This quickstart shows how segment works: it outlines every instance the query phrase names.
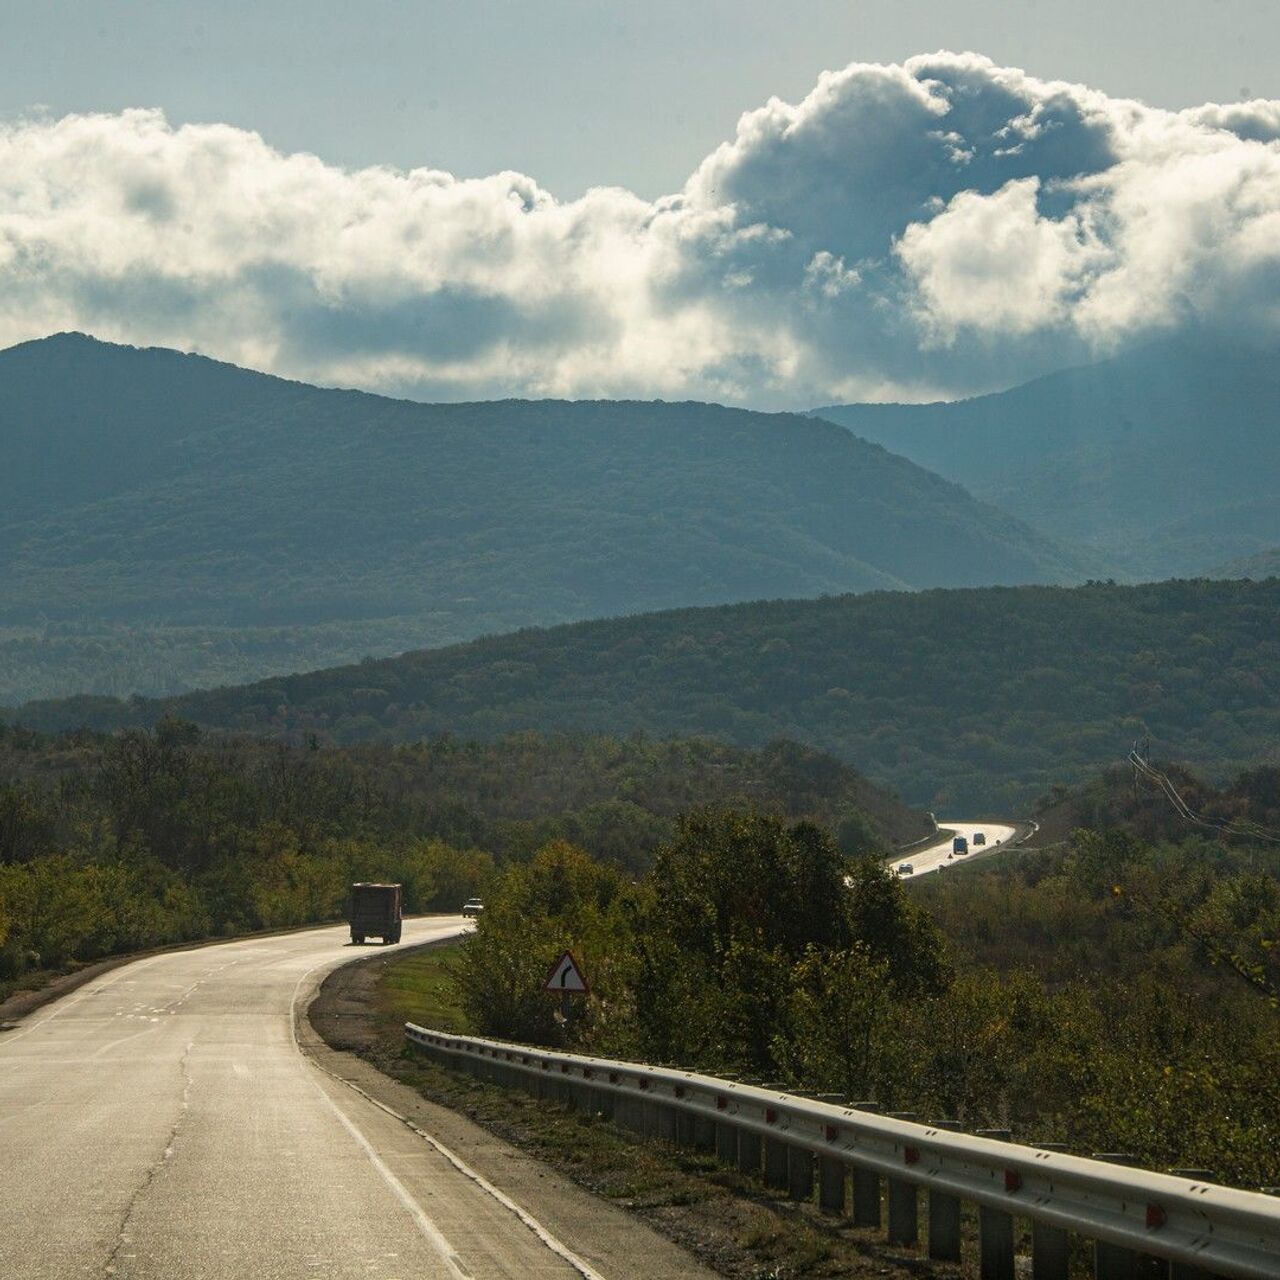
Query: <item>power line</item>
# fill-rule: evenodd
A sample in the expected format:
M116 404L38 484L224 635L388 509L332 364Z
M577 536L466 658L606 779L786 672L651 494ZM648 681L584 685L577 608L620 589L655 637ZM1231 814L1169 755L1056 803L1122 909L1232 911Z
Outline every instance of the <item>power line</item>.
M1216 830L1224 834L1257 839L1280 844L1280 834L1249 820L1234 819L1225 821L1207 816L1192 810L1177 790L1167 774L1152 767L1140 754L1136 742L1128 757L1135 770L1135 775L1140 774L1159 788L1182 818L1190 823Z

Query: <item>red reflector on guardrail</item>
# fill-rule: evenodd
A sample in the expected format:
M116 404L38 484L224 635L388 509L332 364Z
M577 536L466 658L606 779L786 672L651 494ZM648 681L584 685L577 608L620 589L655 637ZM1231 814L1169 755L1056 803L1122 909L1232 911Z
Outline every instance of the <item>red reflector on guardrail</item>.
M1161 1206L1156 1204L1147 1204L1145 1214L1145 1222L1148 1229L1159 1229L1167 1223L1167 1214Z
M1022 1189L1023 1181L1021 1174L1014 1170L1005 1169L1004 1174L1004 1187L1006 1192L1011 1193L1015 1193Z
M921 1158L920 1150L915 1147L909 1146L904 1148L904 1160L907 1165L914 1165L919 1163Z
M827 1124L824 1128L824 1135L827 1141L836 1141L839 1136L839 1130L835 1125Z
M727 1109L728 1101L727 1097L720 1095L716 1099L716 1106L717 1110L723 1110Z
M767 1108L765 1112L765 1118L767 1123L772 1124L776 1123L777 1119L777 1111L773 1108Z

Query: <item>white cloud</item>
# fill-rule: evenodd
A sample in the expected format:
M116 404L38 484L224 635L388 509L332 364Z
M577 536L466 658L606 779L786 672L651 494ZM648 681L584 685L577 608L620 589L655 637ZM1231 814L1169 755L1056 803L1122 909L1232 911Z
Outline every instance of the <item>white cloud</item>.
M1275 333L1280 313L1280 103L1261 101L1164 112L964 55L938 53L895 66L855 65L824 75L802 103L771 102L743 116L735 135L702 163L682 191L654 202L605 187L565 203L517 172L464 181L439 171L341 170L309 155L281 155L255 134L223 125L172 127L155 111L19 121L0 127L0 344L76 327L116 340L179 346L301 378L425 396L560 395L696 396L769 405L974 391L1183 325Z

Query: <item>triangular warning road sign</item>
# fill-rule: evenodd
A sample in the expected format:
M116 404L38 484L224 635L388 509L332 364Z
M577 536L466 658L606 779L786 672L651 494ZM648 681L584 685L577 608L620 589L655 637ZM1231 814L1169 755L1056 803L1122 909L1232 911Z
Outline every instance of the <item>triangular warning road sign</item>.
M565 951L553 968L545 984L545 990L556 992L587 993L589 987L570 951Z

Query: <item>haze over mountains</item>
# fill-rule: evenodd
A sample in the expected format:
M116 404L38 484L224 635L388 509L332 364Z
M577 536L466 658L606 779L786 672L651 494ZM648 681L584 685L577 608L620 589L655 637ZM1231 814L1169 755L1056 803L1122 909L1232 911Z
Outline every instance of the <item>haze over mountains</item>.
M1183 338L1154 345L1096 365L1057 372L1003 392L964 401L923 405L846 405L819 409L820 415L967 486L975 494L1055 537L1083 546L1135 579L1199 575L1280 545L1280 351Z
M926 470L819 419L690 403L514 401L427 405L299 384L173 351L115 346L69 333L0 352L0 447L6 460L0 489L0 704L68 692L163 692L434 645L528 625L686 605L867 590L1080 580L1090 569L1077 557Z

